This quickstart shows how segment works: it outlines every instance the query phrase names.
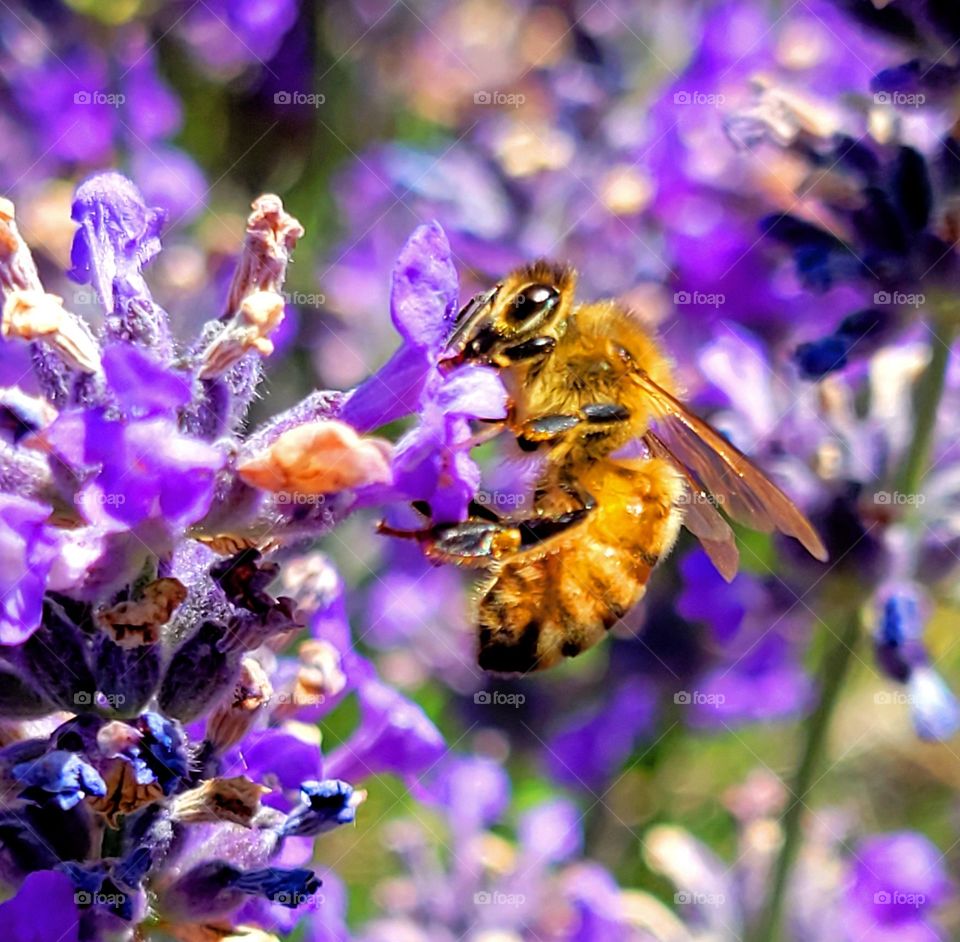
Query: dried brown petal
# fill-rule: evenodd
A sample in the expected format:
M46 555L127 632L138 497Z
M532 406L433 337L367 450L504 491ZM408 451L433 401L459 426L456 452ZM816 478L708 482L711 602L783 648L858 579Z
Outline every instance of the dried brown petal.
M116 643L123 647L134 647L155 643L160 635L158 629L169 621L174 611L187 597L187 588L177 578L161 578L144 586L140 599L124 601L99 612L97 617L101 626L110 633Z
M245 297L259 291L279 292L282 287L290 255L304 231L299 221L284 210L281 198L272 194L266 194L257 198L252 205L253 211L248 218L245 244L229 293L225 317L233 317Z
M273 695L273 689L266 671L255 658L247 657L242 660L239 676L232 695L218 706L209 717L206 728L206 738L219 753L236 744L244 737L260 714L269 704Z

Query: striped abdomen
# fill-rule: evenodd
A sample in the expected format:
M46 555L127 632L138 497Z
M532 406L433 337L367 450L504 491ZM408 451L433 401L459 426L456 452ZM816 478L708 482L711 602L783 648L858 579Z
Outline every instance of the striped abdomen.
M670 464L657 458L618 461L604 460L593 462L577 481L595 500L595 506L582 522L534 547L518 551L502 560L483 593L479 606L480 664L484 669L502 672L525 672L550 667L565 657L572 657L599 641L610 627L641 600L654 565L672 546L682 517L677 508L684 483Z

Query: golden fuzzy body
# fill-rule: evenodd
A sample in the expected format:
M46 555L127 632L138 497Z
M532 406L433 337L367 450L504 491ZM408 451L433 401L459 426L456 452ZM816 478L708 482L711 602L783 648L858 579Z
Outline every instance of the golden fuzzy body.
M469 361L498 367L512 404L504 424L522 449L545 456L530 506L510 517L475 516L461 524L439 525L418 534L431 558L486 570L490 576L482 591L477 612L481 667L500 672L525 672L548 667L593 645L642 597L652 569L672 548L682 522L698 536L716 566L728 580L736 573L738 554L732 532L716 508L718 504L733 518L765 531L777 529L798 538L816 558L826 559L825 549L807 519L748 459L678 401L670 364L653 337L633 314L612 300L577 305L572 270L541 261L518 270L462 310L446 358L453 364ZM625 457L625 445L641 442L641 454Z
M636 318L612 300L572 307L547 334L557 342L551 353L541 360L501 365L501 376L512 404L509 427L516 432L537 417L554 414L576 414L593 403L621 403L630 412L627 420L602 429L587 425L573 430L548 446L543 479L538 483L533 506L534 516L566 512L581 493L592 496L596 508L580 523L527 550L519 550L490 565L494 575L479 601L480 663L487 669L516 673L548 667L597 643L611 626L641 600L654 565L673 547L682 519L683 478L669 462L659 458L611 459L610 454L645 432L650 416L643 394L634 377L639 368L671 391L674 385L668 361ZM504 285L504 297L510 297L512 285L541 277L539 271L516 272ZM563 299L574 297L572 272L562 273Z
M682 521L677 503L685 485L671 464L658 458L616 462L600 459L586 467L579 483L597 498L596 510L582 523L533 548L517 551L493 564L493 574L478 604L480 663L486 669L501 672L522 672L547 668L592 646L643 597L649 576L659 559L671 549Z
M551 355L538 363L501 366L501 377L513 404L509 421L511 429L522 429L524 423L543 415L576 413L593 403L614 403L623 405L629 412L629 418L608 429L582 428L553 446L549 460L555 463L568 458L568 449L587 451L586 457L598 457L610 453L645 432L651 415L647 396L636 380L638 371L646 374L665 390L674 392L674 382L669 362L635 316L611 300L576 306L558 332L556 345Z

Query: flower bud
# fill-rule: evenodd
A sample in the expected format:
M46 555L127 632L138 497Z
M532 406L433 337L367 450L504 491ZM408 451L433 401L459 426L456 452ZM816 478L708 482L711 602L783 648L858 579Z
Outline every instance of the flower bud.
M366 485L390 483L392 476L389 464L390 445L383 440L362 438L346 423L331 419L309 423L284 432L266 449L253 457L240 462L237 467L238 474L248 484L268 491L315 495L329 494Z
M91 331L81 319L64 309L62 298L39 290L15 290L8 294L4 303L0 333L6 338L16 338L28 341L39 341L49 346L67 365L86 373L98 373L101 368L100 351Z
M217 753L221 753L240 741L267 707L273 695L273 688L264 669L256 659L249 657L243 659L232 695L225 699L210 715L206 728L206 738Z

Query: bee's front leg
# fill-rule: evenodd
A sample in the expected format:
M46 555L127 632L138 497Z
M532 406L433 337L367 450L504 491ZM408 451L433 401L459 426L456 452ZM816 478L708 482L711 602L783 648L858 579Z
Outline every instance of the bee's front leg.
M586 405L576 413L562 413L540 416L524 422L517 437L517 442L520 448L526 451L533 451L543 443L553 443L565 437L567 433L582 426L599 427L608 427L617 425L630 419L630 411L618 403L598 403Z
M505 368L519 363L542 359L551 354L556 346L555 338L547 336L533 338L513 346L508 347L490 357L492 363L499 367Z

